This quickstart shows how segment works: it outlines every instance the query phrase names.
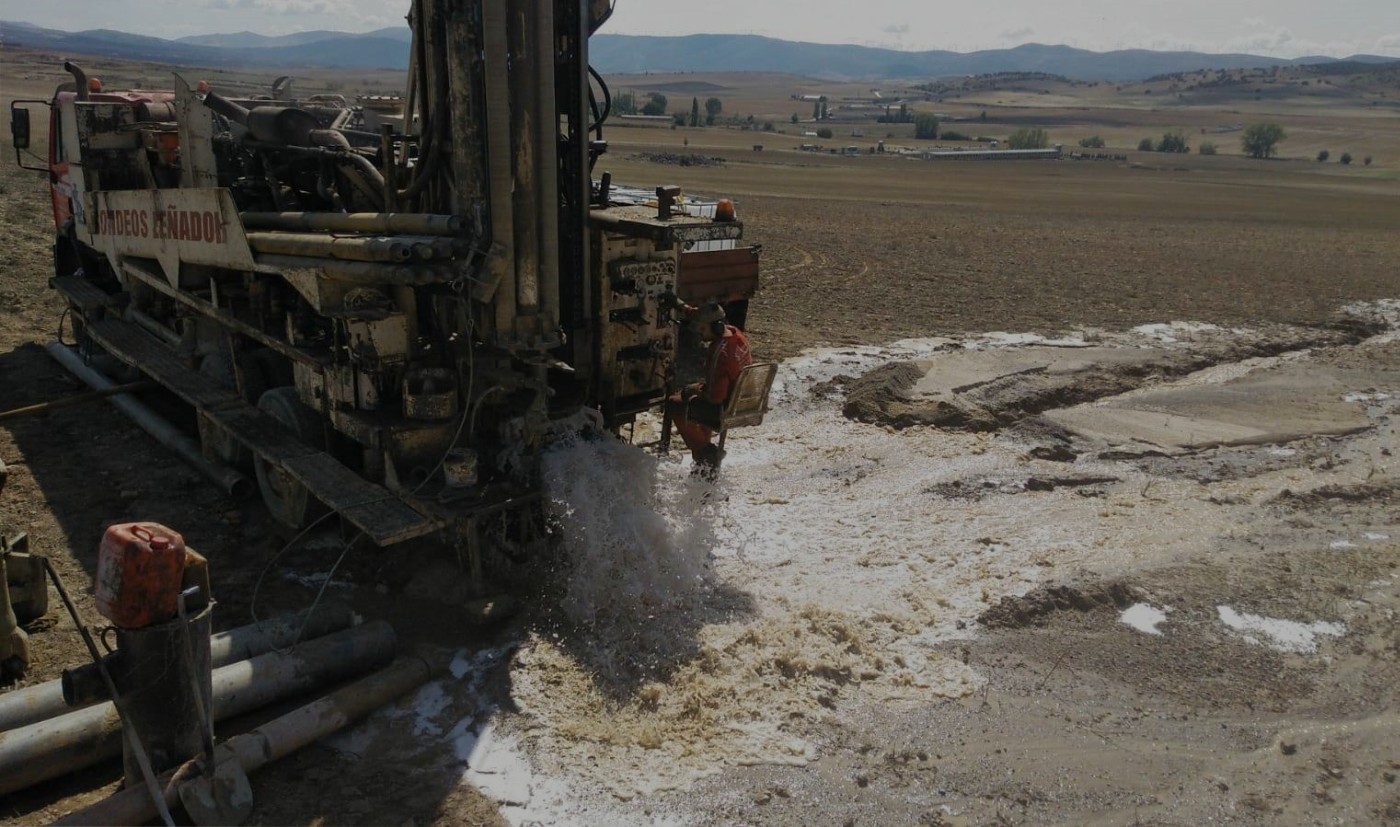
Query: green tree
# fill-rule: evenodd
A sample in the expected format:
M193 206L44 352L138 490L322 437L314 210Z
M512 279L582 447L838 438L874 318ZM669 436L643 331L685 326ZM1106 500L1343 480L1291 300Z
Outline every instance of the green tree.
M796 113L792 113L790 118L790 122L795 125L800 122L800 116Z
M1242 138L1242 147L1245 153L1253 158L1260 159L1272 158L1276 153L1278 144L1287 138L1284 128L1275 123L1264 122L1249 125L1244 131Z
M689 121L689 125L692 127L698 127L700 124L700 109L698 99L698 97L692 99L692 108Z
M638 107L635 93L631 92L620 92L613 100L613 106L617 113L623 115L633 115L638 113Z
M1039 128L1023 127L1013 132L1007 139L1007 143L1010 148L1015 150L1038 149L1043 149L1049 146L1049 136L1045 129Z
M1373 157L1368 155L1363 160L1364 165L1369 167L1373 161Z
M722 101L716 97L709 97L705 103L705 108L707 119L707 124L712 125L723 110Z
M830 128L824 127L816 130L817 137L828 140L832 138L834 133Z
M1213 142L1207 141L1203 141L1199 147L1199 154L1212 156L1217 154L1217 147Z
M1159 152L1170 153L1184 153L1189 152L1189 148L1186 137L1182 131L1179 130L1166 133L1156 147Z
M1327 149L1323 149L1317 154L1316 159L1319 162L1326 162L1330 157L1330 153Z
M914 121L915 127L915 138L921 140L935 140L938 136L939 120L934 114L922 113L915 117Z
M1105 140L1101 137L1096 135L1090 137L1084 138L1079 141L1079 146L1083 148L1101 149L1105 147Z
M1339 157L1339 162L1344 165L1350 165L1353 159L1351 154L1349 152L1345 152Z
M1137 146L1138 151L1147 152L1155 151L1154 143L1151 138L1143 138L1139 143L1138 148Z
M666 97L659 93L651 93L648 101L642 108L641 112L645 115L655 116L666 114L668 102Z

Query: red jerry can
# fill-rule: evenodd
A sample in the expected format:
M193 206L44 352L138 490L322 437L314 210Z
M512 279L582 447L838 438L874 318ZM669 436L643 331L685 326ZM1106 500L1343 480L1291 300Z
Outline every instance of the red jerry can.
M115 524L107 529L99 547L95 594L98 612L120 628L139 629L167 622L176 616L186 558L185 542L180 534L164 526L153 523Z

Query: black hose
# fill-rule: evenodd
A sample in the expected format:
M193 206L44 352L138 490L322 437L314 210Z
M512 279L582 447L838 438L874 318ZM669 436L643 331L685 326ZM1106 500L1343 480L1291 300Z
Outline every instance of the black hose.
M592 86L589 87L590 105L593 111L595 122L591 124L588 131L597 133L601 139L603 123L612 115L612 100L609 88L602 76L590 65L588 69L590 76L599 84L604 100L604 105L600 113Z
M413 177L405 188L399 191L397 197L402 202L407 202L421 193L436 170L437 160L436 122L433 118L432 105L437 105L429 90L427 60L427 32L421 0L414 3L412 16L414 44L417 55L417 96L419 100L421 137L419 162L414 171ZM411 122L413 112L406 112L407 124Z

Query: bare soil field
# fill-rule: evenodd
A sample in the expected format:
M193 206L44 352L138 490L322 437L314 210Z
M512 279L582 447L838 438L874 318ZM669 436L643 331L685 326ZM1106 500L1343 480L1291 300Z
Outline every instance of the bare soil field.
M706 588L590 628L560 615L552 582L505 628L474 629L463 606L421 597L444 561L365 554L350 562L341 594L365 616L392 620L402 640L462 649L451 675L353 731L271 766L254 778L255 824L1248 824L1400 824L1400 531L1396 426L1400 413L1400 287L1400 156L1400 123L1371 104L1373 89L1328 98L1329 112L1211 91L1207 104L1153 111L1171 79L1129 96L1111 87L1057 84L1036 107L1037 90L976 89L928 107L988 117L986 131L1043 124L1058 142L1102 132L1128 161L945 162L799 151L789 95L830 88L812 80L714 76L628 78L626 88L726 97L726 110L767 114L789 134L733 129L611 129L605 167L618 181L735 198L749 239L764 245L764 283L748 319L758 355L784 362L771 420L734 438L718 494L694 491L679 460L627 466L656 478L658 508L707 528L687 539ZM136 517L176 526L214 565L217 629L248 623L259 573L270 566L258 613L306 606L340 546L322 541L275 560L285 540L259 504L232 503L106 407L83 407L0 424L0 456L11 466L0 521L54 559L90 624L99 624L88 588L103 526ZM62 307L48 288L50 223L45 181L6 162L0 178L0 411L78 392L79 386L41 350L61 329ZM919 364L928 375L891 389L901 402L934 406L976 387L980 405L1040 392L1031 381L1063 381L1061 398L973 430L850 420L841 412L859 378L890 364ZM1139 136L1273 119L1295 132L1278 161L1129 152ZM4 824L46 823L114 790L121 768L107 765L4 799ZM27 682L47 681L85 657L70 622L55 611L30 629L37 658ZM47 96L61 77L52 64L5 54L0 100ZM1173 441L1127 429L1128 411L1190 425ZM1312 162L1320 143L1376 154L1372 168ZM917 145L902 126L822 143ZM326 76L307 83L381 93L388 80ZM560 478L612 486L584 456ZM158 78L162 67L118 66L107 80ZM722 158L704 168L656 161L668 154ZM1268 400L1234 417L1211 413L1246 398Z
M614 154L602 162L620 180L661 180L737 200L751 239L765 245L766 275L753 320L759 345L782 357L820 343L879 342L918 335L946 335L975 330L1054 331L1072 326L1130 327L1171 316L1227 324L1261 321L1316 322L1348 300L1383 298L1395 294L1383 263L1400 256L1400 238L1387 230L1400 222L1396 182L1319 170L1315 163L1143 154L1128 162L1002 163L935 162L875 156L840 157L783 151L782 142L759 153L732 143L743 135L621 129L610 132ZM726 159L721 166L683 167L649 162L645 150L657 146Z

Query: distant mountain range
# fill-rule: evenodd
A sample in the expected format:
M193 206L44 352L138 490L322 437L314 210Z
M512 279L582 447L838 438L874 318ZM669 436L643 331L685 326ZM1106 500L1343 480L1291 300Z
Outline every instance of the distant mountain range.
M179 38L177 42L193 45L229 49L272 48L295 47L330 41L355 41L357 46L368 40L382 39L411 44L411 30L406 26L381 29L361 34L351 34L333 31L309 31L280 36L268 36L246 31L237 33L190 36Z
M618 74L669 71L766 71L825 78L856 79L925 79L1008 72L1038 72L1082 80L1129 81L1173 73L1226 68L1256 68L1337 62L1338 58L1319 56L1289 60L1245 54L1216 54L1138 50L1095 52L1063 46L1027 44L1012 48L964 53L945 51L906 52L849 45L800 43L755 36L729 35L696 35L681 37L655 37L599 35L592 39L592 59L602 72ZM1374 63L1392 62L1400 59L1358 54L1341 60Z
M0 45L4 48L33 48L67 55L89 55L190 66L269 68L274 69L301 67L406 69L412 32L405 26L360 34L326 31L271 37L245 32L234 34L200 36L171 40L107 30L91 30L73 33L43 28L24 23L0 22Z
M801 43L749 35L702 35L658 37L599 34L592 39L592 63L602 73L761 71L831 79L930 79L1001 72L1039 72L1083 80L1127 81L1203 69L1252 68L1340 62L1387 63L1399 58L1364 55L1336 58L1323 56L1283 59L1252 55L1138 50L1094 52L1062 46L1027 44L1015 48L964 53L944 51L908 52L849 45ZM195 36L169 40L104 30L69 33L21 23L0 22L0 46L40 49L70 55L84 54L182 65L239 66L274 69L301 67L406 69L411 35L407 25L358 34L322 30L275 37L246 32Z

